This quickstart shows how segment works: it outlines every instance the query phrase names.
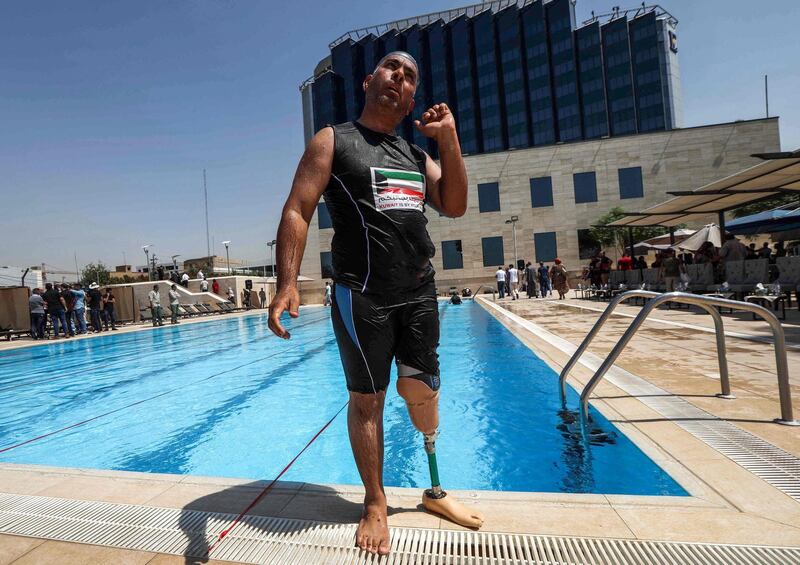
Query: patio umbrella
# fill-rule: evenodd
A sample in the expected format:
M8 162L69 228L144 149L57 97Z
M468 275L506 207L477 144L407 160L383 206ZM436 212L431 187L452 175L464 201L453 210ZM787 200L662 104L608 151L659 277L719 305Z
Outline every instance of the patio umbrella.
M719 248L722 244L722 238L719 226L715 224L709 224L696 231L693 235L673 247L678 249L692 251L697 251L704 243L708 241L712 242L715 247Z
M634 245L634 252L636 255L645 254L650 250L663 250L669 248L671 239L669 233L644 240ZM684 240L693 234L696 230L688 229L679 229L674 232L675 242L678 243Z
M787 231L796 231L800 226L800 210L774 209L738 218L731 221L726 225L726 229L732 233L739 235L747 235L773 233Z

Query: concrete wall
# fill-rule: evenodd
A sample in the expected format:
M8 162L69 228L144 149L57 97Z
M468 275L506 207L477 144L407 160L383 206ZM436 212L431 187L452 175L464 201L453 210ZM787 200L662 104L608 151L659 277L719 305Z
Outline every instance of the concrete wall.
M598 218L617 205L632 213L669 199L668 191L693 189L760 162L750 154L780 150L778 118L771 118L619 137L465 157L469 183L469 207L464 217L456 219L441 217L432 209L428 209L429 231L438 252L432 261L437 271L437 284L441 293L451 286L476 288L483 283L492 284L496 265L483 267L481 237L502 236L504 240L505 265L513 261L512 227L503 222L512 215L517 215L517 246L519 259L535 261L533 233L556 232L558 254L570 270L577 272L586 261L579 260L577 230L590 227ZM319 230L316 217L310 228L301 273L317 280L306 284L306 300L321 301L324 280L321 276L319 252L329 251L333 229ZM618 168L642 167L644 197L622 200L619 196ZM575 204L573 172L596 172L598 202ZM542 176L552 177L554 207L531 208L529 179ZM497 212L479 213L477 184L498 181L501 210ZM441 241L461 239L464 269L442 270ZM711 215L707 221L716 221Z

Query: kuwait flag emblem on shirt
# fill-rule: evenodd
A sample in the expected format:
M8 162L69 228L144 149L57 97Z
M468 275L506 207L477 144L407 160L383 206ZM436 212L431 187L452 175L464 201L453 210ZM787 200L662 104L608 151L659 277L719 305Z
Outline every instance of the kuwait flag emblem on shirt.
M424 206L425 190L425 176L417 171L410 171L375 167L371 167L372 183L376 209L383 211L395 209L417 210L422 211Z

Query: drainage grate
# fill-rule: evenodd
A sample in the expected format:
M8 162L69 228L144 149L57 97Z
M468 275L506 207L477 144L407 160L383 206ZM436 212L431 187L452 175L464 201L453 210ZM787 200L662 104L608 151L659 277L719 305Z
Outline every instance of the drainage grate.
M404 564L408 563L485 565L541 565L694 563L701 564L782 564L800 561L800 549L773 547L564 537L405 528L393 528L392 554L380 559L366 556L353 547L355 524L334 524L281 518L248 516L214 551L212 558L245 563L285 564L290 563L317 564L362 563ZM10 534L170 554L202 557L207 547L236 516L230 514L97 502L92 502L24 495L0 494L0 532Z
M721 419L619 367L614 364L605 379L690 433L769 484L796 500L800 501L800 458L726 421ZM576 351L576 346L539 326L490 302L484 300L480 302L498 313L511 319L538 337L548 342L570 356ZM597 371L602 359L586 351L579 362L592 371Z

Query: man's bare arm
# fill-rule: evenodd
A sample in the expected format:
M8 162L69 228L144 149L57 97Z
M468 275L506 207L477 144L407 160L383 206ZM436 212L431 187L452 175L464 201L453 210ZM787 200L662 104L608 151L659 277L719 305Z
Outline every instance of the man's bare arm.
M297 279L306 243L309 224L312 218L317 204L330 178L333 156L334 135L332 128L325 128L316 134L307 147L297 169L290 193L284 206L277 236L277 262L278 276L276 293L270 305L269 328L278 336L287 339L291 336L280 323L280 315L287 310L293 318L299 315L299 294L297 288Z
M467 210L467 175L453 117L447 105L442 103L433 106L423 114L422 121L417 123L417 127L423 134L436 140L440 156L441 167L426 154L426 179L428 199L433 207L443 214L450 217L461 217Z

